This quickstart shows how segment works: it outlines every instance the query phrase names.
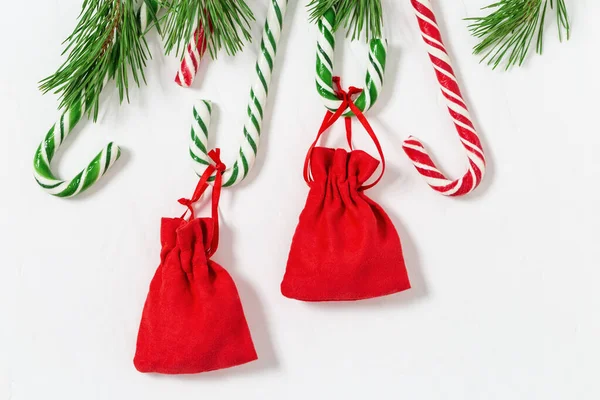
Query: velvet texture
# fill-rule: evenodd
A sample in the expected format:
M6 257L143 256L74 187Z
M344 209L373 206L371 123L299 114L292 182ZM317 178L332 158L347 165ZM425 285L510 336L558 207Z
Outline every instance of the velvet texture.
M285 274L281 286L282 294L287 297L305 301L349 301L377 297L399 292L410 288L399 236L392 222L381 206L367 196L364 191L379 182L385 168L385 161L381 147L371 127L364 116L349 98L359 91L352 87L348 93L339 91L343 102L338 112L327 114L315 141L309 150L306 158L304 176L310 188L307 200L292 241ZM381 175L370 184L366 184L378 167L379 161L363 151L315 147L321 136L340 117L348 106L365 128L377 148L382 161ZM347 140L352 150L351 118L346 118Z
M312 157L312 169L314 178L305 207L300 216L299 223L292 242L285 275L281 285L282 294L287 297L307 301L328 301L357 300L387 295L409 289L410 285L403 257L400 239L392 222L381 206L358 189L375 172L379 162L363 151L356 150L349 153L342 149L332 149L319 147L314 149Z
M182 218L163 218L161 226L161 262L152 280L140 323L134 365L138 371L168 374L190 374L227 368L256 360L257 356L235 284L226 270L210 259L218 245L218 223L216 212L220 182L218 178L213 191L213 218L195 218L192 206L206 188L206 179L200 183L193 200L179 200L193 211L189 222Z

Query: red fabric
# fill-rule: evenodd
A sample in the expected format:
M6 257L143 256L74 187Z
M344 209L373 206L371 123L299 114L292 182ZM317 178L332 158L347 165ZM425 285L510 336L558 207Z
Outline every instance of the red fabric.
M192 217L187 221L183 218L163 218L161 229L161 262L152 281L144 308L139 330L134 365L138 371L171 374L189 374L227 368L256 360L257 356L235 284L225 269L210 259L218 247L218 217L217 210L222 180L221 174L225 167L219 160L218 150L210 154L217 164L208 168L201 179L192 199L181 199L180 203L187 205ZM217 169L213 193L211 218L196 218L192 207L206 189L208 177Z
M350 98L359 89L351 88L348 93L340 91L339 96L344 101L336 113L328 112L315 141L309 150L305 164L304 176L310 188L306 204L300 216L299 223L293 238L285 274L281 286L282 294L287 297L305 301L338 301L357 300L382 296L402 291L410 288L399 236L392 222L381 206L367 196L364 191L379 182L385 169L385 161L381 147L369 123ZM365 184L377 170L379 162L363 151L324 148L316 146L321 136L340 118L347 108L351 109L374 142L382 161L382 169L378 178L370 184ZM351 119L346 117L347 139L352 150Z

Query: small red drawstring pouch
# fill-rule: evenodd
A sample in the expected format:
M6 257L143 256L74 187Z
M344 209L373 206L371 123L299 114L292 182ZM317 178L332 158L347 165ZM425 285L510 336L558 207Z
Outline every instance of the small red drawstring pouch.
M366 190L376 185L382 177L385 169L385 159L377 137L363 114L354 104L351 97L362 90L351 87L347 93L339 89L338 96L344 101L335 113L327 113L316 138L307 153L304 169L304 178L310 188L306 204L301 214L292 242L285 274L281 286L282 294L287 297L305 301L345 301L365 299L387 295L405 290L410 288L399 236L391 220L382 207L365 194ZM320 138L342 115L348 107L355 114L375 144L381 159L382 168L379 176L373 183L365 184L378 168L379 162L364 151L352 149L351 117L345 117L347 139L351 151L321 147L317 147ZM339 77L335 77L334 82L340 87Z
M189 220L184 220L187 210L181 218L163 218L161 228L161 262L152 280L140 323L134 365L138 371L168 374L191 374L227 368L257 360L257 356L235 284L226 270L211 259L218 247L219 238L218 205L222 183L222 173L225 169L219 158L219 149L208 154L217 165L210 165L201 178L191 199L179 199L180 203L187 206L191 216ZM196 218L193 207L208 187L208 179L216 170L216 175L212 196L212 218Z

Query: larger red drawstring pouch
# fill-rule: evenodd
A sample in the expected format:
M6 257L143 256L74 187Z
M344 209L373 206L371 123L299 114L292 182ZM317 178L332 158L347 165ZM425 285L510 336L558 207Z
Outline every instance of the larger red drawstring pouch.
M219 237L218 208L224 165L220 162L218 149L209 153L216 165L210 165L201 178L192 198L178 201L187 206L191 214L190 220L184 219L185 214L180 218L163 218L161 228L161 262L152 280L143 312L138 335L134 364L138 371L168 374L189 374L221 369L243 364L258 359L235 284L225 269L211 259L218 247ZM216 175L212 196L212 218L195 218L193 207L207 188L208 179L215 170Z
M338 94L343 101L341 107L334 113L328 112L315 140L307 153L304 169L304 178L310 188L306 204L301 214L292 242L285 274L281 286L282 294L287 297L305 301L345 301L365 299L396 293L410 288L399 236L391 220L382 207L366 195L365 191L378 183L382 177L385 169L385 159L376 135L361 111L354 105L351 96L361 91L351 87L348 93L340 90ZM321 147L317 147L320 138L342 115L348 107L355 114L375 144L382 162L381 174L373 183L365 184L378 168L379 162L364 151L352 149L351 118L345 118L348 143L351 151ZM339 77L336 81L339 87Z

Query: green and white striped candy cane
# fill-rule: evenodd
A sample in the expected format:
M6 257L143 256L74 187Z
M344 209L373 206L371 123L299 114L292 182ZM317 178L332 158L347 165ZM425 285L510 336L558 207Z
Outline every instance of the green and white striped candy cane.
M84 104L80 100L62 114L58 120L50 129L36 151L34 158L34 175L37 182L46 192L59 197L73 197L86 190L98 181L114 164L120 156L121 152L118 146L111 142L81 171L73 178L69 180L63 180L56 177L51 169L51 162L59 148L83 116L85 112ZM158 0L140 0L137 5L139 7L138 18L142 33L146 30L148 21L154 18L153 16L158 10Z
M331 111L336 111L340 106L342 102L336 95L332 80L333 76L333 65L335 46L335 33L332 28L335 24L336 15L333 8L324 14L323 18L318 21L318 27L320 34L318 38L316 66L316 84L318 92L327 108ZM382 39L371 39L369 46L369 59L363 92L359 95L355 101L357 107L364 112L370 109L376 101L382 89L385 70L387 53L387 41ZM353 115L350 111L344 116L349 116Z
M73 197L87 189L99 180L114 164L120 155L120 148L111 142L81 171L73 178L69 180L61 180L54 175L51 169L50 164L57 151L82 117L85 111L81 102L77 102L59 118L57 122L51 127L46 136L39 146L34 157L34 175L38 183L46 192L59 197Z
M288 0L271 0L263 32L259 55L255 67L256 75L255 80L250 92L250 98L247 110L248 117L243 129L243 140L238 152L237 160L223 174L223 186L227 187L235 185L244 179L254 164L260 140L260 136L264 113L266 107L269 88L277 50L277 46L280 38L287 7ZM208 155L208 136L212 107L210 102L205 100L198 100L194 106L193 113L193 120L191 132L190 153L194 165L194 169L198 176L202 174L211 161Z

